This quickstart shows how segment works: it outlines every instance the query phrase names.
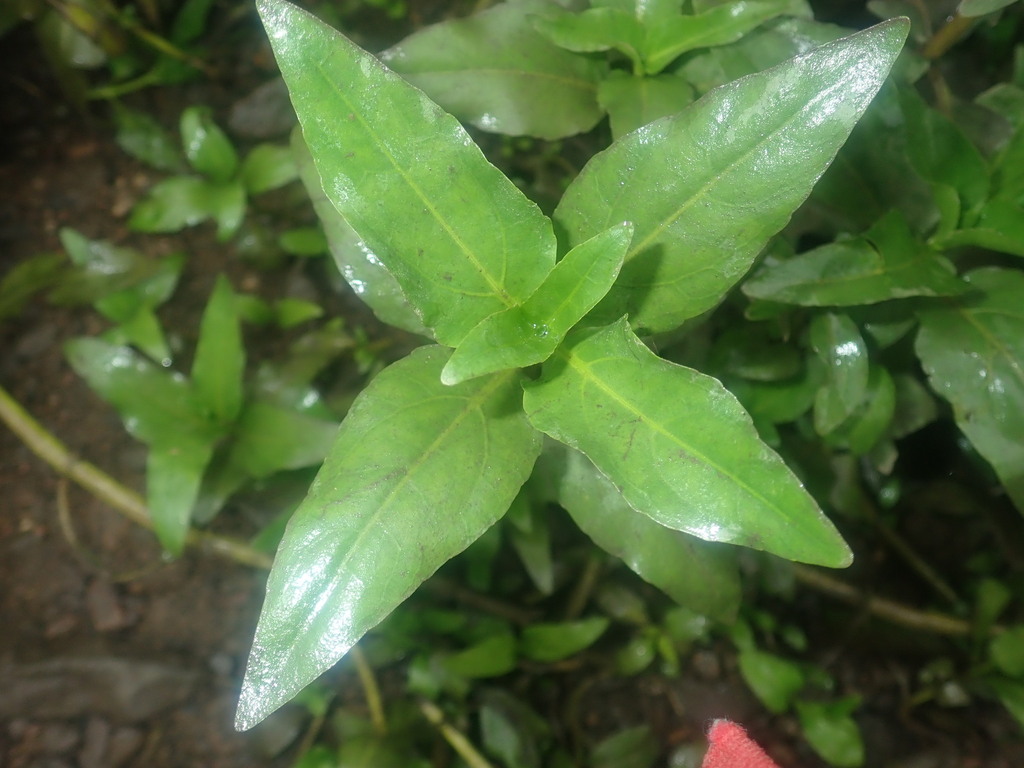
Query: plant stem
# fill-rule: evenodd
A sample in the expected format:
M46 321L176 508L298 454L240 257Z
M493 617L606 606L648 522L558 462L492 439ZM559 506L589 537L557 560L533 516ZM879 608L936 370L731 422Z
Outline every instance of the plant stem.
M937 30L925 44L921 52L925 59L934 61L944 55L946 51L967 34L977 19L956 14L944 25Z
M938 634L953 636L969 635L973 630L972 624L967 621L941 613L918 610L887 599L870 595L857 588L831 576L818 569L793 563L792 567L796 578L803 585L832 596L844 602L860 606L869 613L892 623L913 629ZM993 632L1003 631L1001 627L992 627Z
M426 718L442 735L449 744L470 768L494 768L486 759L458 729L446 722L442 712L434 703L427 701L420 702L420 708Z
M379 687L372 669L360 647L357 645L352 647L349 653L364 691L364 695L369 711L372 724L377 735L382 737L387 734L388 728Z

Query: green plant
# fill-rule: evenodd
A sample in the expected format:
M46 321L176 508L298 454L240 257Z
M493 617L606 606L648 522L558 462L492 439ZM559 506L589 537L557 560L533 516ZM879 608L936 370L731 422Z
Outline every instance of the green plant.
M730 550L697 540L741 544L796 560L839 566L851 559L846 545L782 460L761 441L738 401L714 379L658 357L635 334L671 333L719 303L811 190L880 86L908 33L906 21L893 21L815 49L780 66L720 88L680 113L620 138L587 164L549 220L484 159L455 120L331 29L285 2L267 0L259 5L325 193L355 234L366 263L379 269L389 301L403 296L437 344L421 348L383 371L356 400L309 495L293 516L276 559L243 688L237 725L250 728L343 655L436 569L484 533L514 503L556 501L566 507L583 530L680 601L721 617L735 613L736 576ZM663 569L660 547L690 561L689 569Z
M223 276L219 278L204 312L189 379L170 368L172 361L153 311L153 301L168 298L182 262L172 257L156 268L157 273L134 286L98 296L97 307L120 325L104 338L78 338L65 345L71 365L99 395L117 408L131 434L148 445L147 500L154 529L165 550L176 555L182 551L191 524L208 522L235 491L255 479L264 479L277 472L318 465L332 441L337 427L332 412L321 403L310 385L313 375L338 353L337 337L350 342L337 326L320 332L336 338L332 343L323 339L293 363L264 365L250 388L244 384L245 353L242 341L241 312L253 313L252 302L242 302ZM125 252L103 243L91 243L76 233L66 232L62 235L78 265L91 256L94 276L110 281L111 256ZM82 292L82 281L70 281L54 293ZM277 312L287 321L293 309L287 306ZM160 362L154 362L128 345L138 346ZM273 316L272 308L258 305L254 309Z
M226 135L210 117L209 110L192 106L182 113L180 123L181 142L188 163L199 175L179 175L161 181L149 191L148 196L134 207L128 223L132 230L149 233L172 232L212 219L217 223L217 239L224 241L231 239L243 223L249 197L281 187L297 178L297 170L291 152L285 147L272 144L259 144L240 161L236 150ZM171 164L167 138L152 122L122 108L118 113L121 126L120 137L122 145L141 158L167 169Z

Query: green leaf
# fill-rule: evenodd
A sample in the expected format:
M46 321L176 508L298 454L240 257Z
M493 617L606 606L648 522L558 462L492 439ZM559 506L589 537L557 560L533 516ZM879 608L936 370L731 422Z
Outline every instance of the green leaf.
M603 116L596 102L596 87L607 66L599 60L574 55L552 44L533 28L538 15L550 14L553 5L536 0L525 0L514 3L503 3L465 19L451 20L420 30L380 55L385 63L451 113L485 131L552 139L589 131Z
M896 400L895 380L883 366L871 366L865 393L865 401L848 423L844 424L840 430L843 439L853 453L859 455L867 454L886 435L895 414Z
M552 555L550 533L546 516L521 493L510 508L505 520L511 524L507 529L510 541L533 584L543 595L550 595L554 590L554 561Z
M796 701L795 705L802 729L809 743L829 764L838 768L857 768L865 763L865 748L859 727L851 715L860 703L859 698L854 697L835 702Z
M606 738L594 745L588 765L592 768L650 768L655 765L660 752L659 743L654 737L648 724L622 730Z
M227 278L223 274L218 276L215 286L203 314L192 370L192 379L196 394L217 421L224 424L232 423L240 412L244 398L243 379L245 364L245 352L241 334L240 322L235 305L235 295Z
M956 277L950 264L934 250L916 241L902 215L892 210L862 237L833 242L761 270L743 285L742 291L749 297L805 306L844 306L870 304L913 296L958 295L968 288Z
M247 202L245 189L240 180L233 180L225 183L209 184L207 190L206 197L210 212L217 224L217 238L219 242L225 242L231 239L238 231L245 216Z
M385 264L439 342L454 347L485 317L520 303L536 289L554 264L555 242L550 222L501 172L489 164L456 120L365 52L303 10L280 0L259 0L258 5L327 196L366 244Z
M662 590L678 603L699 613L727 622L735 618L740 599L739 576L732 550L706 543L686 534L668 529L630 507L612 483L580 452L559 446L548 449L543 458L562 464L558 500L577 524L598 546L624 561L627 566L644 579Z
M298 178L298 172L291 147L271 144L259 144L247 155L242 164L240 176L246 191L250 194L257 194L278 188Z
M671 21L648 28L643 53L647 74L656 74L683 53L699 48L712 47L734 42L762 23L785 12L793 4L788 0L763 0L759 2L735 2L725 3L693 16L679 16Z
M579 53L592 53L615 49L627 56L633 64L634 73L639 74L642 70L641 51L644 39L644 26L634 12L635 8L600 7L596 6L578 13L550 14L536 18L534 25L538 31L557 45L567 50Z
M65 265L64 258L59 252L35 256L21 261L9 269L0 281L0 320L20 314L24 306L35 294L61 280Z
M618 282L595 311L600 319L608 322L628 313L635 327L656 331L668 330L714 306L749 267L770 236L779 230L809 193L882 83L906 36L908 23L891 21L815 49L773 69L741 79L707 95L680 113L627 135L593 158L570 186L554 214L571 247L619 221L632 221L636 231Z
M957 301L919 311L920 328L916 341L916 350L933 389L952 404L957 424L981 455L991 463L1014 504L1024 513L1024 443L1020 440L1024 430L1024 307L1021 302L1024 291L1024 272L999 268L981 268L963 277L977 291Z
M789 708L795 696L804 686L805 678L801 668L793 662L778 656L749 647L740 650L738 657L740 673L758 698L768 710L776 714L784 712Z
M288 254L303 257L311 257L323 255L328 252L329 245L322 228L315 226L290 229L282 232L278 239L279 246Z
M937 247L948 248L968 246L977 246L996 251L1024 257L1024 206L1006 199L993 199L984 203L971 226L934 237L931 242Z
M171 361L171 352L159 321L153 311L147 308L142 308L115 328L104 334L104 338L118 345L125 344L134 346L152 359L164 365L169 365Z
M869 368L867 347L855 323L847 315L829 313L816 316L812 321L810 329L810 343L815 352L824 364L827 372L825 382L818 391L815 401L814 412L815 430L821 435L827 435L853 414L864 400L868 388Z
M509 372L445 388L439 376L448 356L446 349L426 347L382 371L357 398L340 429L336 442L306 499L293 516L268 581L268 591L244 681L236 722L241 729L252 727L345 654L364 633L377 624L443 563L466 548L504 513L529 474L540 447L539 437L520 412L519 376Z
M512 634L500 633L487 638L460 652L444 657L442 664L446 672L468 679L477 679L501 676L514 670L517 662L516 639Z
M1000 671L1012 677L1019 678L1024 677L1024 626L1016 626L994 637L990 644L989 650L992 660Z
M183 551L193 508L198 497L204 473L213 453L213 444L200 436L184 435L171 444L157 443L151 447L147 461L146 481L148 510L154 525L154 530L163 547L172 555L179 556Z
M733 396L714 379L657 357L633 335L625 320L600 330L574 333L544 367L540 380L527 386L524 403L530 422L538 429L582 452L615 484L630 505L662 525L711 541L723 541L762 549L790 559L834 566L848 565L851 556L844 542L781 459L758 438L751 420Z
M242 469L249 477L262 478L279 471L294 469L320 464L328 452L337 434L338 424L257 400L245 405L235 426L229 461Z
M618 138L659 118L677 113L694 100L693 88L683 79L675 75L633 76L615 69L599 86L598 101L609 114L613 137Z
M124 421L127 431L138 439L150 445L173 445L178 438L191 434L211 443L218 439L221 431L206 418L206 411L189 381L179 374L156 365L129 348L113 346L95 338L78 338L67 343L65 351L71 365L101 397L116 408Z
M993 13L1016 2L1016 0L961 0L957 8L958 13L965 17L977 17Z
M150 190L146 198L135 205L128 221L129 229L140 232L153 233L175 232L187 227L199 224L212 216L214 209L211 200L213 187L205 179L194 176L178 176L161 181Z
M632 225L626 222L617 225L572 249L551 271L535 292L520 305L488 317L470 331L457 348L442 372L442 382L452 384L478 376L514 367L524 367L545 361L573 327L605 296L618 274L633 231Z
M151 446L147 468L147 501L157 535L165 549L175 556L182 551L192 509L205 468L212 454L212 448L221 436L219 429L204 417L204 409L188 381L178 374L162 369L128 348L113 346L95 338L80 338L67 343L66 352L71 365L101 397L117 409L129 433Z
M988 681L995 694L1021 727L1024 727L1024 682L999 678L993 678Z
M324 230L331 255L339 271L355 293L369 306L380 320L388 324L419 335L430 335L408 301L394 277L384 266L380 258L371 251L328 199L322 188L319 175L299 129L292 132L291 145L295 154L301 180Z
M214 181L223 183L232 179L238 169L238 156L229 139L213 121L208 108L200 107L191 107L184 110L180 119L180 129L184 151L189 163L195 170Z
M159 170L175 172L182 170L183 166L176 143L156 119L148 113L132 109L116 101L112 101L114 119L117 126L116 142L126 153Z
M501 689L485 689L480 696L480 725L482 744L489 753L500 759L507 768L542 768L542 746L550 739L548 724L523 702Z
M899 88L899 100L906 124L908 154L916 171L927 181L952 188L958 195L962 209L961 220L975 215L989 192L989 174L984 158L963 132L952 122L926 104L912 87Z
M521 653L527 658L542 662L555 662L569 657L589 647L603 634L610 624L609 619L598 616L575 621L552 623L533 623L524 628L521 635Z

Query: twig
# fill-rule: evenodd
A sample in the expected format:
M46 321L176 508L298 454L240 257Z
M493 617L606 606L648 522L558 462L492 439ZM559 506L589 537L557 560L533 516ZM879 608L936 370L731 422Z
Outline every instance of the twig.
M69 451L67 447L28 414L4 389L0 386L0 419L38 456L49 464L60 475L72 480L140 526L152 531L153 527L146 504L141 496L123 485L92 464L79 459ZM192 529L187 535L186 542L208 552L260 569L269 570L272 564L272 556L233 538Z
M921 611L887 599L869 595L856 588L817 569L793 563L792 567L797 580L806 586L834 597L845 602L863 607L866 611L875 616L905 627L937 634L956 636L970 635L975 629L970 622L941 613ZM990 632L997 633L1006 630L1002 627L993 625Z
M455 751L466 763L471 768L494 768L486 759L458 729L446 722L442 712L434 703L427 701L420 702L420 708L427 720L436 728Z
M935 32L926 43L921 52L924 58L931 60L939 59L946 51L967 34L977 20L957 14Z
M388 728L379 687L372 669L367 660L365 655L360 647L356 645L351 648L349 655L354 665L361 684L369 711L372 724L377 735L382 737L387 734Z

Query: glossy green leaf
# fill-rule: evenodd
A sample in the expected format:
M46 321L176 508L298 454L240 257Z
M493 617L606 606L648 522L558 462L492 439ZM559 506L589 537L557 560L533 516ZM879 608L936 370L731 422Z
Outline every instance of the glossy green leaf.
M524 367L545 361L574 326L607 294L619 272L633 232L633 226L626 222L615 226L572 249L551 271L534 293L520 305L488 317L471 330L459 345L442 372L442 382L453 384L478 376L514 367Z
M964 218L977 213L989 190L989 176L985 160L977 149L957 126L937 111L929 107L915 90L909 87L899 89L899 99L906 124L908 155L917 172L927 181L952 188L959 197Z
M380 258L371 251L328 199L321 185L320 178L300 131L296 129L291 136L291 146L296 158L301 180L323 228L331 255L338 269L355 294L369 306L381 321L416 334L429 335L395 278L384 266Z
M555 242L550 221L497 169L488 163L458 122L364 51L308 13L282 0L259 0L258 5L327 196L362 239L367 249L382 259L439 342L454 347L485 317L520 303L536 289L554 264Z
M788 0L764 0L753 2L741 1L725 3L692 16L680 16L670 21L648 29L643 52L646 73L653 74L659 72L683 53L700 48L716 46L734 42L762 23L785 12L793 4Z
M933 389L952 403L957 424L981 455L991 463L1014 504L1024 512L1024 410L1024 306L1021 301L1024 291L1024 272L999 268L981 268L963 277L978 292L969 294L958 301L919 311L920 328L916 341L916 350Z
M1017 626L995 636L990 644L989 649L992 660L1000 671L1012 677L1020 678L1024 676L1024 626Z
M552 44L533 28L536 19L551 12L552 4L535 0L526 0L514 3L502 3L464 19L450 20L418 31L381 55L381 60L451 113L485 131L552 139L589 131L602 116L596 101L596 85L607 66L598 60L577 56Z
M830 433L854 413L864 400L867 391L869 375L868 350L856 324L847 315L830 313L816 316L811 323L810 334L810 344L826 368L826 379L815 398L814 417L815 429L821 436Z
M865 763L865 745L858 725L851 714L859 705L859 699L855 697L836 702L796 701L795 706L802 729L809 743L829 764L838 768L857 768Z
M235 305L235 295L229 281L224 275L220 275L204 311L192 369L192 381L197 395L215 419L224 424L234 421L241 409L244 395L243 384L245 353L238 314Z
M228 138L212 119L209 108L199 107L191 107L184 110L180 119L180 129L184 151L189 162L196 171L217 182L226 182L232 178L238 169L238 156L233 146Z
M575 621L552 623L532 623L522 630L520 650L524 656L535 661L546 662L555 662L569 657L589 647L605 632L611 622L605 617L597 616Z
M613 482L630 505L663 525L711 541L723 541L762 549L790 559L834 566L848 565L851 556L844 542L781 459L759 439L748 415L717 380L658 358L632 334L625 320L600 330L574 333L545 365L541 378L527 387L523 403L533 426L584 453Z
M636 130L593 158L569 187L554 216L573 246L619 221L633 221L635 235L617 284L595 311L606 322L628 313L634 326L655 331L668 330L714 306L749 267L770 236L779 230L809 193L882 83L906 36L907 22L891 21L815 49L773 69L741 79L710 93L677 115Z
M581 452L558 445L546 459L553 458L562 466L558 499L584 533L603 549L623 560L627 566L644 579L662 590L678 603L699 613L727 622L735 618L740 599L739 576L733 552L727 548L706 543L684 533L670 530L630 507L616 488Z
M236 723L243 730L256 724L345 654L364 633L381 621L438 567L472 543L505 512L529 474L540 447L539 437L520 412L519 376L509 372L445 388L439 377L449 352L437 347L421 348L379 374L355 401L307 498L293 516L271 572L267 594L246 673Z
M115 347L95 338L82 338L69 341L64 350L72 366L102 398L114 406L121 415L129 434L150 445L171 444L180 436L193 435L212 442L219 438L219 430L205 417L205 409L189 381L179 374L156 365L129 348Z
M950 264L933 249L915 240L906 222L898 212L892 211L862 237L833 242L761 270L743 285L742 291L750 297L805 306L844 306L868 304L913 296L937 296L961 294L968 289L955 275Z
M278 188L299 178L293 153L288 146L269 144L259 144L247 155L242 163L240 176L245 188L249 194L257 194Z
M613 137L618 138L656 119L679 112L694 99L693 88L683 78L673 75L633 76L616 69L599 86L598 101L609 114Z
M759 699L769 711L779 714L787 710L805 683L805 677L798 664L775 655L749 647L741 649L738 658L741 675Z

